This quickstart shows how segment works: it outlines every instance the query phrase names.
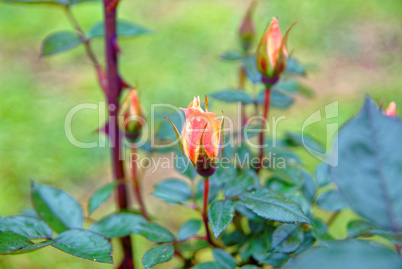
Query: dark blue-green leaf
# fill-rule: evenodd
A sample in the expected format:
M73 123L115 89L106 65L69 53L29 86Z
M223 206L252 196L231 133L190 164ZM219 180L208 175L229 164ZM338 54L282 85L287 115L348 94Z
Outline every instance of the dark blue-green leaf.
M299 225L289 224L285 224L277 227L272 235L271 249L273 252L290 253L296 251L303 241L304 237L303 231Z
M143 257L142 262L145 268L145 269L149 269L152 268L158 264L166 262L172 259L172 258L174 254L174 249L172 245L170 244L163 244L154 247L149 250L145 253Z
M224 189L224 193L226 198L230 198L238 195L244 192L249 190L253 187L254 183L254 179L252 175L244 172L239 175L225 184Z
M292 200L287 198L281 194L271 190L264 188L257 191L245 193L238 197L253 211L260 216L267 219L274 220L279 222L290 223L305 223L312 224L308 217L304 214L302 210L298 204Z
M328 247L319 247L313 248L290 260L284 267L284 269L305 269L328 268L329 264L331 268L354 269L358 268L373 269L385 268L390 269L400 269L402 264L400 258L395 253L388 249L372 245L370 243L359 240L349 240L347 241L335 242Z
M294 101L294 98L289 94L281 90L276 89L272 88L274 89L271 89L270 103L270 107L274 107L282 110L286 109L292 105ZM264 104L266 91L264 88L257 96L256 100L258 104Z
M110 197L114 189L118 186L118 182L112 182L114 183L107 184L96 190L94 194L91 197L88 204L88 208L89 214L91 214Z
M10 231L0 231L0 254L5 254L16 251L34 244L34 243L25 237L19 234L14 233Z
M52 237L52 232L50 228L46 223L39 219L31 217L25 216L13 216L9 217L0 217L0 231L10 231L21 235L29 239L43 239L43 238L47 239Z
M209 215L209 219L215 238L218 238L222 231L226 229L226 228L232 221L234 214L234 203L230 200L217 200L219 201L215 201L210 205L208 213Z
M125 21L118 21L117 24L117 33L118 37L132 37L140 35L149 34L153 32L141 26L131 22ZM98 37L103 37L105 34L104 27L104 23L102 22L98 22L90 29L87 35L88 39L90 39Z
M141 216L130 213L117 213L112 215L111 215L100 220L93 224L89 229L92 231L102 235L108 238L121 237L126 236L134 232L136 228L140 223L144 223L148 222Z
M154 242L165 243L169 243L174 241L175 239L174 235L169 232L168 230L156 224L152 223L142 223L143 222L140 223L134 227L134 232L143 236L149 240Z
M221 249L216 249L216 248L212 250L213 256L216 262L223 266L226 269L236 269L237 265L237 263L233 256Z
M152 194L158 198L170 203L183 203L187 201L191 198L191 190L189 185L183 181L182 180L174 179L167 179L157 184L155 187L156 192Z
M220 55L220 58L223 60L232 61L241 60L244 56L242 52L233 50L228 50Z
M40 185L32 182L31 187L31 194L34 207L39 217L43 220L53 229L59 233L72 228L81 228L83 224L83 214L82 209L78 202L75 199L65 192L56 188L44 185Z
M341 195L339 191L335 190L330 190L323 193L317 198L316 203L318 206L328 211L339 211L346 208L348 206L344 199Z
M330 178L329 171L330 166L326 163L321 163L316 167L315 172L315 178L317 183L319 187L323 187L327 185L331 182Z
M190 220L183 224L178 233L178 239L180 240L184 240L196 234L200 230L201 226L201 222L198 220Z
M224 267L218 263L214 262L204 262L206 263L202 263L197 265L192 268L193 269L225 269L225 267Z
M336 147L338 147L338 165L330 169L331 177L338 186L343 196L354 211L382 228L395 231L402 231L402 182L401 178L402 170L402 122L398 117L393 118L385 116L372 99L367 97L364 105L360 112L340 130Z
M112 255L112 246L107 239L100 235L93 232L87 230L77 229L72 229L59 234L55 242L52 246L60 250L72 255L82 258L91 260L96 262L107 263L113 264Z
M41 52L41 56L47 56L56 54L73 48L81 44L81 40L77 34L73 32L63 31L64 32L60 32L54 33L46 37L42 43Z
M237 103L239 102L243 104L249 104L253 103L253 99L251 95L250 95L246 92L242 90L236 89L227 89L225 90L217 91L211 94L210 93L210 97L214 98L214 99L228 103Z

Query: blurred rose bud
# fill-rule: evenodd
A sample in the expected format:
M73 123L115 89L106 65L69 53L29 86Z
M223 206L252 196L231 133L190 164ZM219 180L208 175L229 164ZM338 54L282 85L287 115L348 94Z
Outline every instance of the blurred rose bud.
M208 111L208 104L206 98L206 111L203 110L200 105L200 100L199 97L193 100L189 105L187 109L181 108L185 113L186 118L181 135L180 135L173 123L168 119L172 124L175 130L178 141L183 154L188 157L201 176L207 177L213 174L215 170L216 160L223 150L224 138L222 133L223 121L216 118L216 114Z
M264 34L260 42L256 52L256 57L257 65L258 69L263 76L263 82L267 84L274 84L280 75L285 69L288 57L288 53L286 47L287 38L290 31L294 24L289 28L283 38L280 31L278 20L274 17L269 27Z
M396 113L396 104L395 102L391 102L387 108L384 112L384 115L391 117L395 117Z
M120 107L119 112L119 116L121 117L119 121L120 128L125 131L126 137L131 140L134 140L140 135L141 129L144 124L144 114L143 109L139 101L138 95L136 90L131 90L127 96L123 100Z
M243 19L238 31L242 47L245 52L247 52L250 48L252 43L255 36L255 30L252 18L256 3L254 0L250 5Z

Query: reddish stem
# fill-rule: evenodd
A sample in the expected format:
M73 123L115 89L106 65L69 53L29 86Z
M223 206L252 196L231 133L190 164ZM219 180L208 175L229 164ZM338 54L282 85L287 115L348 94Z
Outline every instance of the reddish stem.
M209 178L205 178L204 181L204 188L203 207L202 216L206 232L207 237L207 241L212 245L215 246L217 245L213 242L210 230L208 224L209 220L208 219L207 209L208 205L209 193Z
M119 130L118 123L119 99L121 91L121 82L118 73L118 58L114 43L116 39L116 9L111 10L107 9L109 1L105 0L103 2L104 6L105 22L105 43L107 87L106 93L109 105L110 114L109 127L109 136L112 149L112 162L114 179L119 182L117 200L118 198L118 205L120 210L128 208L128 200L127 189L125 184L124 165L123 161L121 157L122 153L122 136ZM132 244L130 236L122 237L121 239L124 255L123 260L119 267L122 269L134 269L133 253Z
M264 146L263 148L264 142L264 137L265 131L264 131L268 116L269 107L270 103L270 98L271 92L270 88L267 87L265 92L264 107L263 120L261 128L262 129L259 138L260 151L259 154L259 162L256 171L258 174L261 169L264 155Z
M142 216L146 219L149 220L149 219L143 199L141 191L138 173L137 158L136 149L135 147L131 149L132 154L131 173L133 184L134 191L137 201L139 205Z
M245 89L246 73L245 68L242 64L239 69L239 89L244 91ZM246 115L245 106L242 102L241 104L241 127L244 127L246 124L247 120Z

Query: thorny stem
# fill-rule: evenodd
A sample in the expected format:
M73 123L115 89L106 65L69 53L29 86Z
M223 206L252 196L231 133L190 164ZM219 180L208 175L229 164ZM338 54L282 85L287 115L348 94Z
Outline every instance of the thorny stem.
M133 183L134 191L136 198L140 208L140 211L142 215L145 219L149 220L144 201L142 195L140 185L140 180L138 174L137 158L136 149L134 146L131 150L132 156L131 171L131 175Z
M109 128L109 136L112 149L112 163L114 179L119 182L117 197L118 201L118 205L120 210L128 208L128 198L126 185L124 184L125 178L123 161L121 157L122 153L122 136L118 126L119 97L121 93L121 80L118 73L118 59L115 44L117 36L116 31L116 9L110 10L108 8L109 0L103 0L105 17L104 21L105 29L105 44L107 84L107 88L106 93L108 101L110 113ZM133 250L130 236L121 238L124 254L123 260L119 267L122 269L134 269Z
M265 132L264 128L266 124L268 116L269 107L270 103L270 99L271 91L269 87L267 87L265 91L264 108L263 116L263 120L260 134L259 139L260 150L259 155L259 162L256 171L258 174L262 166L262 163L264 155L264 146L263 148L264 142L264 136Z

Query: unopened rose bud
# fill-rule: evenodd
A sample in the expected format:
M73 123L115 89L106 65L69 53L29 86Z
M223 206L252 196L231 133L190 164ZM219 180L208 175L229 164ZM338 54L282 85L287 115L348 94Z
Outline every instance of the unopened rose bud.
M222 133L223 121L216 118L216 114L208 111L208 105L206 99L206 111L203 110L200 105L200 100L198 96L191 102L187 109L181 108L185 113L186 119L181 136L172 122L182 153L189 158L199 174L204 177L208 177L214 173L217 159L223 150L224 138Z
M119 114L120 118L119 123L120 128L125 131L126 137L131 140L135 140L140 134L142 127L144 124L144 114L143 109L139 101L138 95L136 90L131 90L128 95L124 98L122 102L119 110Z
M269 28L265 32L260 42L256 52L256 58L258 70L259 70L263 77L263 82L266 84L274 84L278 78L280 74L284 71L286 66L288 57L288 53L286 45L288 34L294 24L289 28L283 38L280 31L278 20L274 16Z
M387 108L384 112L384 115L391 117L395 117L396 113L396 104L395 102L391 102Z
M238 32L243 50L246 52L249 50L255 37L255 31L254 24L252 18L256 3L254 0L250 5L245 15L239 28Z

